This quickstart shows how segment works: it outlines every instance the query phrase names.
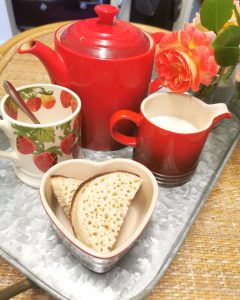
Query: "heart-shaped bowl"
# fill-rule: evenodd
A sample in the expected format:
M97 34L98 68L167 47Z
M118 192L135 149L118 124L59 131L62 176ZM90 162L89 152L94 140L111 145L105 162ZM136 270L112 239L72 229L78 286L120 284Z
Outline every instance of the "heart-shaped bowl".
M75 159L61 162L49 169L44 175L41 181L40 188L40 194L41 200L46 212L50 219L57 233L65 245L80 262L88 268L98 273L103 273L111 269L117 262L131 247L143 231L150 219L156 205L158 194L158 186L155 177L146 167L139 163L129 159L122 159L118 158L101 162L96 162L80 159ZM112 251L107 254L100 254L83 243L74 236L73 230L69 219L65 215L54 198L50 180L52 175L60 175L77 179L84 181L96 175L114 171L125 171L134 173L140 176L143 181L141 186L130 206L121 229L116 243Z

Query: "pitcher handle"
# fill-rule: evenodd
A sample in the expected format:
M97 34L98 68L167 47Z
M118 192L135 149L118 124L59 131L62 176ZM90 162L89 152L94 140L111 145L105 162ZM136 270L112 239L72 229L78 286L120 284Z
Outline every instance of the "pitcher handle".
M115 113L114 113L110 120L109 126L110 132L112 136L116 141L125 145L131 146L135 147L137 143L137 138L135 137L128 136L121 133L114 129L114 126L121 120L129 120L133 122L139 127L141 118L140 114L127 110L121 110Z
M19 158L16 152L12 151L6 151L0 150L0 157L4 158L9 159L16 165L18 165L19 162ZM9 124L5 121L4 120L0 120L0 127L3 131L6 136L9 137L11 136L11 130Z

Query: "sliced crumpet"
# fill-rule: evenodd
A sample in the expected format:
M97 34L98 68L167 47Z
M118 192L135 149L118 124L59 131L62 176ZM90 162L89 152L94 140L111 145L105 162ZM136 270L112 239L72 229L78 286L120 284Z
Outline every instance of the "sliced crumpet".
M63 210L69 219L70 217L70 213L73 195L79 186L82 181L58 175L54 176L51 176L51 183L53 190L55 196L60 206Z
M106 254L110 252L115 244L129 207L141 185L142 179L137 175L122 171L118 171L114 172L101 174L86 181L81 184L74 195L71 210L71 220L75 236L91 248L102 254Z

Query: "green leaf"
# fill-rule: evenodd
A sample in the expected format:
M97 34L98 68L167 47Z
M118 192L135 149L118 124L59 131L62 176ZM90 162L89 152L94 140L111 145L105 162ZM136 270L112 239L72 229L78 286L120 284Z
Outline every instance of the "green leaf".
M45 89L41 87L40 88L41 91L37 92L40 94L45 95L52 95L53 93L54 92L49 90L48 92L46 89Z
M215 51L214 52L215 57L216 61L219 65L224 67L236 65L238 62L239 55L240 33L240 27L238 26L229 26L229 27L219 34L215 40L214 41L212 45Z
M36 89L34 88L26 88L22 90L21 89L20 93L22 97L24 100L29 100L27 99L32 98L36 96Z
M34 130L31 134L31 139L34 141L39 141L43 143L46 142L55 142L55 140L54 129L49 127L50 128L39 128Z
M29 137L30 136L33 129L29 127L20 126L15 124L12 124L12 126L16 131L13 133L16 135L20 135Z
M240 26L240 16L237 8L235 4L234 5L234 11L238 25Z
M61 149L60 151L60 147L58 146L54 146L50 147L44 150L47 152L55 153L57 155L62 156L63 155Z
M218 33L219 31L227 21L231 18L233 11L233 0L205 0L202 5L200 12L200 17L202 25L211 31Z
M71 130L71 126L70 125L71 121L65 123L61 125L60 126L61 131L62 130L65 136L69 134Z
M44 144L36 140L35 142L34 140L34 142L36 146L36 150L34 154L40 153L44 151L45 150L44 145Z

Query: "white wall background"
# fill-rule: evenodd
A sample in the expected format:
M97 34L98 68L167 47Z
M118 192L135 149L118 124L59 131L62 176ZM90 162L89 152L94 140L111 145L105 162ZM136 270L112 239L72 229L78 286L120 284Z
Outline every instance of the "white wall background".
M15 34L17 33L17 31L13 13L11 2L10 0L0 0L0 44L1 44L10 38Z
M185 22L191 22L194 16L196 11L198 11L199 7L199 4L197 0L182 0L182 6L181 10L180 15L176 22L174 23L173 30L178 30L182 29Z

